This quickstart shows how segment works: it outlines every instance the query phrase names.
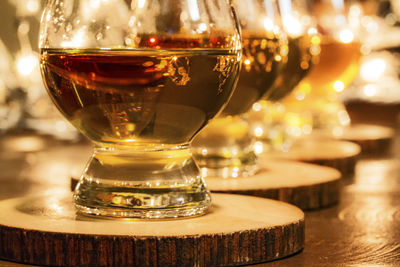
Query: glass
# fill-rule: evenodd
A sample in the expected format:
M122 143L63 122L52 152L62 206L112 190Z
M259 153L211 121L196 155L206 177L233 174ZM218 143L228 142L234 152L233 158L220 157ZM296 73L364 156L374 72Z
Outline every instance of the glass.
M228 178L253 175L257 170L256 156L253 148L254 138L250 133L245 113L251 108L253 104L265 95L272 87L287 60L288 47L286 37L281 30L279 13L275 2L270 0L252 0L246 1L238 0L232 2L237 12L242 31L242 45L243 49L242 64L238 86L228 104L223 111L220 117L216 119L205 128L195 139L193 143L193 150L196 158L205 176L214 176Z
M310 72L314 64L318 62L320 50L320 40L316 26L311 14L307 1L301 0L279 0L278 4L284 30L288 37L288 43L289 51L287 61L272 87L265 96L264 99L254 104L248 115L251 123L251 132L255 135L257 139L268 145L272 148L280 149L289 145L291 141L291 137L287 135L285 121L290 115L286 113L283 104L276 103L292 92L295 88ZM260 148L260 143L256 147Z
M344 90L356 77L359 71L359 62L361 57L360 42L357 35L359 31L359 15L360 9L356 10L358 7L351 5L357 1L311 0L313 14L318 24L318 29L321 35L320 42L321 51L319 60L308 75L298 86L290 96L283 101L287 108L292 111L301 113L305 111L311 113L312 117L312 127L318 129L327 129L334 132L339 130L341 127L349 125L350 119L344 107L338 99L338 94Z
M241 47L239 29L232 7L226 0L68 0L49 0L46 5L41 24L40 49L41 70L49 94L58 108L73 125L94 142L95 148L74 194L76 209L83 214L109 217L168 218L199 215L206 212L210 205L210 195L189 150L191 140L224 106L231 95L237 81L240 64Z

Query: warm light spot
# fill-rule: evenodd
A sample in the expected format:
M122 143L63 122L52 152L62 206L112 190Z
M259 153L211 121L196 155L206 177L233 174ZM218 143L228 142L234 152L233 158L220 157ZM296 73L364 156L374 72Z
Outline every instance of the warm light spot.
M151 37L150 39L149 37L149 41L151 44L155 44L157 40L156 39L155 37Z
M28 0L26 3L26 7L28 11L32 14L36 13L39 9L40 8L38 0Z
M146 0L138 0L138 8L143 8L145 6Z
M340 31L340 35L339 37L341 42L346 43L350 43L354 40L354 36L353 32L347 29Z
M61 43L61 46L64 47L72 47L77 48L82 47L86 44L87 38L87 34L85 30L84 29L80 29L73 37L71 41L66 41Z
M345 86L343 82L339 80L337 81L335 81L333 85L333 87L336 92L340 92L344 90Z
M191 18L193 21L197 21L200 20L200 14L199 7L197 1L198 0L188 0L187 2L189 9L189 14Z
M306 70L309 68L309 63L306 61L302 61L300 64L301 69Z
M371 97L376 95L378 90L378 87L376 85L372 84L368 84L363 87L363 92L366 96Z
M362 78L367 81L372 82L377 81L384 73L386 69L386 63L383 59L379 58L378 59L374 59L365 63L361 66L361 70L360 70Z
M288 34L294 36L298 36L302 34L303 33L303 29L302 24L298 19L291 16L287 16L289 17L283 18L283 24L285 29Z
M28 76L32 74L37 66L38 65L38 61L37 57L33 54L30 54L23 56L18 59L17 60L17 69L20 74L24 76Z
M251 63L252 62L248 59L244 60L244 62L245 65L250 65Z
M275 57L275 61L279 62L280 60L281 62L282 58L280 55L276 55Z
M90 3L91 8L97 9L98 8L100 4L100 0L92 0L88 3Z
M236 172L235 169L236 168L238 167L235 167L231 175L233 179L234 178L237 178L239 174L238 173L238 169Z
M128 123L126 126L126 130L130 132L133 132L135 130L136 126L134 123Z
M311 39L311 43L314 45L319 45L321 42L321 38L318 36L313 36Z
M207 30L208 26L207 28L207 24L204 23L200 23L199 25L199 29L198 27L199 31L203 32Z
M262 136L264 132L262 128L260 127L256 127L254 130L254 134L256 137L260 137Z
M262 153L264 149L264 146L262 142L258 141L254 143L254 152L258 155Z
M301 101L305 99L306 95L300 92L296 92L295 97L297 100Z
M348 111L342 110L340 110L337 115L340 123L343 126L347 126L349 125L351 121L349 116L347 112Z
M253 110L257 112L260 111L261 111L262 107L262 105L261 104L257 102L258 103L254 103L252 107Z
M268 31L273 31L274 25L271 19L269 18L265 18L264 21L264 28Z
M316 28L312 27L308 29L308 35L314 35L318 34L318 30Z
M321 50L321 47L318 45L313 45L312 47L311 45L310 51L311 55L315 56L320 54Z

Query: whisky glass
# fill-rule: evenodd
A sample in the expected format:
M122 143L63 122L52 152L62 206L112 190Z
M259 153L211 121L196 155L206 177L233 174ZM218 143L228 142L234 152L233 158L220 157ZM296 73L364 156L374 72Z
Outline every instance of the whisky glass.
M210 206L210 195L189 149L191 140L226 104L237 82L241 55L240 30L232 6L225 0L49 0L46 4L41 23L40 46L41 71L48 92L58 109L74 126L94 143L94 152L86 167L74 192L75 205L79 214L115 218L138 218L153 219L192 216L204 214Z
M285 126L288 119L295 128L299 116L294 113L289 113L285 112L285 107L279 102L292 92L301 81L308 75L315 64L318 63L320 50L320 38L315 21L312 16L310 8L306 0L278 0L278 5L282 22L283 28L288 37L288 43L289 51L287 61L272 87L261 101L254 104L248 115L251 123L251 131L260 142L256 146L258 151L262 143L262 153L269 149L285 149L291 145L292 137L285 132L291 128Z
M193 151L204 176L210 176L228 178L251 176L258 170L257 159L253 149L254 139L249 130L249 124L246 117L246 113L254 103L263 97L271 88L287 60L288 47L286 37L282 30L280 18L276 2L272 0L252 0L246 1L234 0L233 3L239 19L242 31L242 46L243 50L240 76L237 88L220 116L209 124L193 141Z
M342 103L339 101L338 96L357 76L359 71L359 63L361 56L361 46L358 34L360 31L362 8L358 1L342 0L337 1L329 0L310 0L313 15L318 25L318 30L320 33L320 46L321 50L318 61L307 76L284 102L287 108L293 112L300 113L309 113L312 118L312 128L327 131L335 135L341 132L342 128L350 124L350 119Z

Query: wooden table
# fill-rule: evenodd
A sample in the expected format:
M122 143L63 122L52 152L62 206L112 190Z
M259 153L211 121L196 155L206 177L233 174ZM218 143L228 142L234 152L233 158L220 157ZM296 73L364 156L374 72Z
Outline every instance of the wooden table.
M343 180L342 199L339 205L324 210L306 212L306 246L303 252L285 259L259 265L260 266L336 266L359 265L379 265L400 266L400 143L397 137L393 149L393 155L382 157L363 158L357 163L355 176ZM56 141L49 138L18 138L2 137L0 141L0 200L10 198L51 191L69 187L70 180L69 174L72 169L90 154L90 147L85 143L69 144ZM29 266L15 263L0 261L0 266Z

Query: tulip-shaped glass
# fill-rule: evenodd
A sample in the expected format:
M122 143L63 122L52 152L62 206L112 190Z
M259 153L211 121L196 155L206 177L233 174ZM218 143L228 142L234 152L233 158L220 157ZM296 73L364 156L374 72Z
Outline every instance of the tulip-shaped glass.
M48 0L41 21L40 50L41 70L48 92L56 106L68 120L95 144L94 152L85 169L74 193L75 204L79 213L116 218L172 218L204 214L210 206L210 196L189 149L191 140L226 104L236 84L240 65L241 46L238 23L231 5L225 0Z

